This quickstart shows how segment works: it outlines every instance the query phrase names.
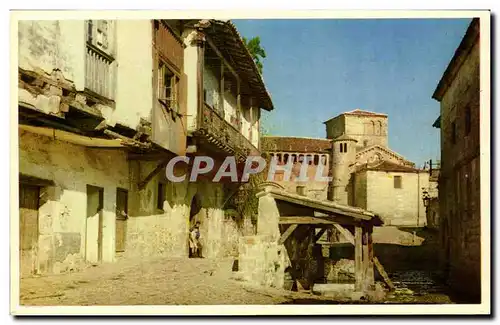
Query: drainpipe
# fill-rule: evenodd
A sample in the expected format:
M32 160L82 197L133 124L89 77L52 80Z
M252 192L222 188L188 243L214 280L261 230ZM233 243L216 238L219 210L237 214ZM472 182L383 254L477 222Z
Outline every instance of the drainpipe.
M419 222L420 206L420 186L420 173L421 172L417 171L417 227L419 226Z

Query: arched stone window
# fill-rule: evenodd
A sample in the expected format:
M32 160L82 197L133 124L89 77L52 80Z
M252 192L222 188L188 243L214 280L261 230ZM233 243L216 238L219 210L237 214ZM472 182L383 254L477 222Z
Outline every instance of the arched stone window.
M326 155L322 155L321 158L321 164L323 165L327 165L328 161L328 156Z
M380 135L381 133L381 122L379 121L378 120L375 124L375 135Z
M380 130L380 135L386 135L386 132L384 124L383 125L382 121L378 121L379 126Z
M290 154L284 154L284 164L287 164L288 163L289 155Z
M373 121L371 121L370 130L369 134L373 135L374 133L375 135L375 122Z
M294 164L297 163L297 155L296 154L292 154L291 157L292 160L293 158L293 162Z
M314 165L318 165L319 163L319 155L314 155Z
M307 155L308 165L312 165L314 160L313 157L313 155L311 154L309 154Z

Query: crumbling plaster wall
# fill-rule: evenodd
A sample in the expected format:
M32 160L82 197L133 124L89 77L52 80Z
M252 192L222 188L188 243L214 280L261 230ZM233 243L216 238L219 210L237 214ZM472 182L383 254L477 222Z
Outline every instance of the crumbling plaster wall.
M128 188L128 168L125 153L121 150L91 149L27 132L21 131L19 137L19 170L22 174L55 181L55 186L46 187L42 189L41 200L43 204L39 210L39 232L38 261L41 272L63 271L67 266L68 260L83 259L97 251L97 243L90 245L86 245L86 236L87 184L104 188L103 227L103 240L102 257L104 262L113 262L115 255L115 215L116 187Z
M222 209L223 199L222 185L199 179L197 182L189 182L187 177L184 182L171 182L166 179L164 172L160 172L157 176L152 179L141 191L133 184L134 197L130 204L130 217L127 222L127 235L125 255L130 257L151 256L188 257L188 236L190 228L196 221L200 221L201 242L203 247L203 256L209 258L221 256L222 252L221 245L223 238L224 213ZM131 176L135 183L145 178L157 165L153 162L133 162L131 168ZM161 181L166 187L166 196L162 209L157 209L158 185ZM201 208L190 223L190 214L192 202L195 194L201 203Z
M85 52L85 37L84 20L26 20L18 22L18 51L19 67L26 70L33 71L40 69L46 73L51 74L54 69L60 70L66 79L74 82L76 89L80 91L84 90Z
M113 126L118 123L136 130L141 118L151 121L151 107L153 90L152 79L152 69L144 69L144 66L152 66L151 22L147 20L116 20L116 54L115 61L110 64L110 70L117 72L112 75L115 80L115 107L99 104L95 106L106 120L108 125ZM86 46L85 39L85 20L48 20L46 21L20 21L18 25L19 45L19 67L25 70L32 71L42 74L51 75L54 70L59 70L66 81L71 83L77 91L85 91ZM60 112L59 106L61 93L31 94L23 89L19 89L19 100L27 103L48 114L55 114ZM86 105L85 100L81 100L81 105Z

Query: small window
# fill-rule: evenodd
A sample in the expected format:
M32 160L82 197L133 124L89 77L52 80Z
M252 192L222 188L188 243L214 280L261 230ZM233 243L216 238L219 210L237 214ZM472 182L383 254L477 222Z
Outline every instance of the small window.
M176 112L178 112L179 88L179 77L175 74L168 68L166 64L161 62L159 65L158 76L158 100L167 108Z
M368 145L368 140L364 140L363 145L364 143L364 147L367 147Z
M471 130L471 111L470 106L467 106L465 112L465 135L469 135L469 134Z
M402 187L402 176L394 176L394 188L399 189L403 188Z
M340 143L340 152L343 153L344 151L343 150L344 148L342 143Z
M157 198L157 208L161 210L163 210L163 206L166 196L166 184L161 182L158 183Z
M456 129L456 124L457 123L453 122L451 124L451 143L454 144L456 143L456 138L457 134Z
M347 151L347 143L345 143L343 144L344 148L344 153L348 152Z

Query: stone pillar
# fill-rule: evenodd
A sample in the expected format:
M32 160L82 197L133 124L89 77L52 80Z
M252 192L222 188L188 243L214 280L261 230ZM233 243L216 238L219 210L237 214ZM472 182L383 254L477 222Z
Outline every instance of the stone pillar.
M265 235L270 236L271 241L278 241L280 237L279 223L280 215L275 199L268 193L268 189L266 187L265 193L259 197L258 211L257 230L257 235Z

